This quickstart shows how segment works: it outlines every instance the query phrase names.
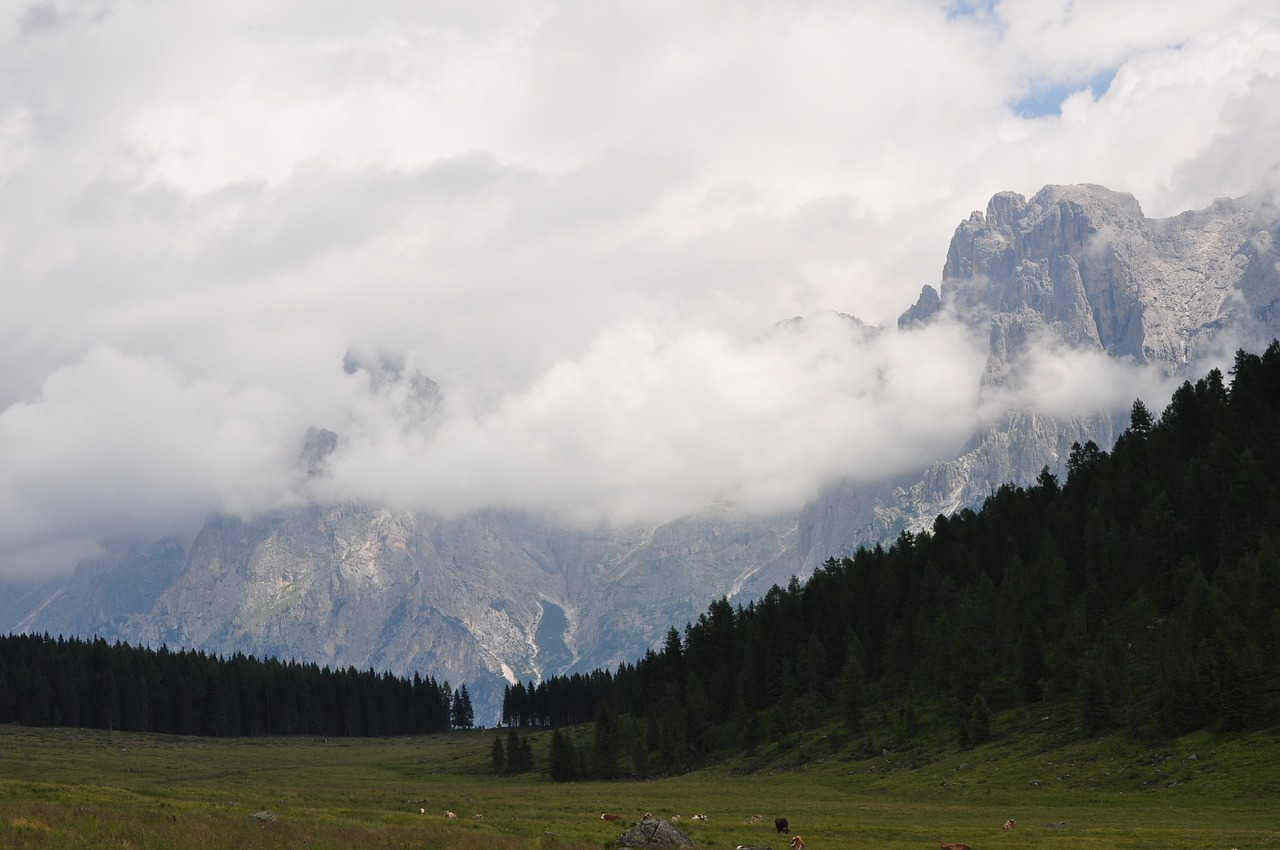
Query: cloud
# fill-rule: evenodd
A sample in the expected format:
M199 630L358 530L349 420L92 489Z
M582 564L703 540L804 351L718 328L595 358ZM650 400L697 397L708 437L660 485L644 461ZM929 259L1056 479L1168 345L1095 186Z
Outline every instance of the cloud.
M1141 399L1156 413L1163 409L1172 393L1185 378L1167 376L1158 365L1143 366L1109 356L1102 351L1042 343L1028 348L1024 362L1020 363L1016 385L990 388L982 395L981 416L997 417L1005 410L1032 410L1063 419L1103 412L1114 413L1127 411L1135 399ZM1219 350L1207 359L1201 372L1223 363L1226 353Z
M338 452L321 492L331 498L357 495L448 515L488 505L545 510L575 523L659 523L723 499L761 513L792 510L837 478L875 480L960 447L976 423L978 382L985 356L957 326L936 325L913 334L870 336L848 319L830 313L747 342L706 330L672 335L636 322L603 332L578 359L557 363L532 385L481 416L453 415L427 439L418 433L395 432L382 420L366 421Z
M328 427L343 436L323 487L329 497L379 497L450 513L479 505L541 506L580 522L654 519L721 497L764 511L793 507L838 475L874 478L958 446L982 412L980 351L956 328L862 336L832 310L889 328L925 284L936 284L953 228L999 189L1031 194L1047 183L1096 182L1136 195L1149 216L1169 215L1249 190L1274 163L1280 19L1263 0L1185 5L1093 2L788 4L654 3L637 6L540 2L347 3L177 2L165 4L40 2L0 12L0 274L7 298L0 319L0 571L71 566L69 555L108 535L157 533L219 510L253 513L301 498L296 456L307 427ZM347 351L394 354L405 364L392 380L341 368ZM1047 358L1041 367L1059 380L1109 367L1077 355ZM438 417L414 407L413 375L433 379L444 399ZM1107 403L1131 403L1134 376L1107 372ZM800 329L767 331L795 315L810 318ZM1086 382L1069 398L1096 399Z
M50 3L36 3L27 7L20 16L18 24L18 31L23 36L31 36L58 29L62 24L61 16L56 6Z
M156 358L127 355L108 348L94 348L83 360L49 375L36 402L11 405L0 416L0 536L11 570L24 571L24 550L40 551L61 547L84 549L97 540L139 534L159 536L189 529L214 509L247 516L288 502L288 479L280 477L298 450L287 427L290 400L259 384L236 386L213 380L189 380Z

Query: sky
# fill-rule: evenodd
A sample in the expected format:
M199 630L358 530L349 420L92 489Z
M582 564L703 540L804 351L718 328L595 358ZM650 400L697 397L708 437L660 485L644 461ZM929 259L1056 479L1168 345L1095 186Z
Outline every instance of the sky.
M956 452L983 416L981 344L950 323L898 334L895 319L939 276L954 227L1002 189L1030 195L1047 183L1093 182L1136 195L1148 217L1163 217L1249 192L1280 157L1280 15L1273 0L1173 3L1142 0L675 2L146 0L0 1L0 577L68 572L104 538L189 533L215 511L247 517L313 500L363 499L449 517L485 506L546 512L568 523L659 523L719 500L761 513L793 511L836 479L875 480ZM1150 376L1113 371L1079 354L1045 366L1086 405L1127 407ZM339 445L324 474L308 477L297 461L309 427L335 431ZM837 312L884 330L869 335Z

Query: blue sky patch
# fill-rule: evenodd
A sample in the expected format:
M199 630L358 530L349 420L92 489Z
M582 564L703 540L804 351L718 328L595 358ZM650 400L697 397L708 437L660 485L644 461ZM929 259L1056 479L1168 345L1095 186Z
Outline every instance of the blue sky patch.
M1010 107L1013 112L1023 118L1034 118L1060 114L1062 102L1072 94L1086 88L1091 89L1095 98L1101 96L1109 87L1117 71L1117 68L1107 68L1087 80L1075 80L1058 84L1032 88L1025 96L1010 103Z
M965 17L986 18L993 14L996 0L953 0L947 11L947 19L952 20Z

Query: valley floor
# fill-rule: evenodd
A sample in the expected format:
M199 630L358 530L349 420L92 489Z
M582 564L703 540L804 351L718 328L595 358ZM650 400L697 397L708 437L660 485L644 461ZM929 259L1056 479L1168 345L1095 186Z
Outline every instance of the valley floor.
M675 817L699 847L786 846L771 824L784 815L810 848L935 848L942 842L962 842L976 849L1057 847L1142 850L1177 848L1280 848L1280 816L1274 803L1280 779L1280 738L1276 730L1239 739L1188 738L1158 752L1115 738L1049 749L1034 732L963 753L917 751L862 760L836 755L800 762L801 751L782 748L756 763L737 763L678 777L651 780L553 784L537 773L521 778L493 776L488 761L494 730L396 739L210 739L0 726L0 848L238 847L601 848L647 812L662 818ZM535 752L545 752L543 732L535 733ZM604 812L621 814L621 824L600 819ZM698 812L709 816L706 822L689 821ZM1012 816L1016 830L1000 828Z

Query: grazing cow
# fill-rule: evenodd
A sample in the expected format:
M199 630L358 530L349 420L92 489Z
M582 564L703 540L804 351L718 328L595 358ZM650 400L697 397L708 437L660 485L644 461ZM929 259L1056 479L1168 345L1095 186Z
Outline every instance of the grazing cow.
M708 821L708 817L704 814L696 814L690 818L692 819L690 820L704 822Z
M749 819L749 824L760 824L763 820L763 816L758 814L754 814Z
M775 819L775 826L778 834L789 833L789 825L788 820L784 817L779 817Z
M805 846L805 842L801 836L797 835L791 839L789 847L793 850L804 850Z
M960 843L944 843L940 845L941 850L970 850L968 845Z
M456 813L446 810L444 813L445 818L450 820L457 819Z
M615 814L601 813L601 820L612 821L622 821L623 819L622 815Z
M1009 818L1003 825L1003 829L1010 830L1016 828L1016 822L1014 818Z

